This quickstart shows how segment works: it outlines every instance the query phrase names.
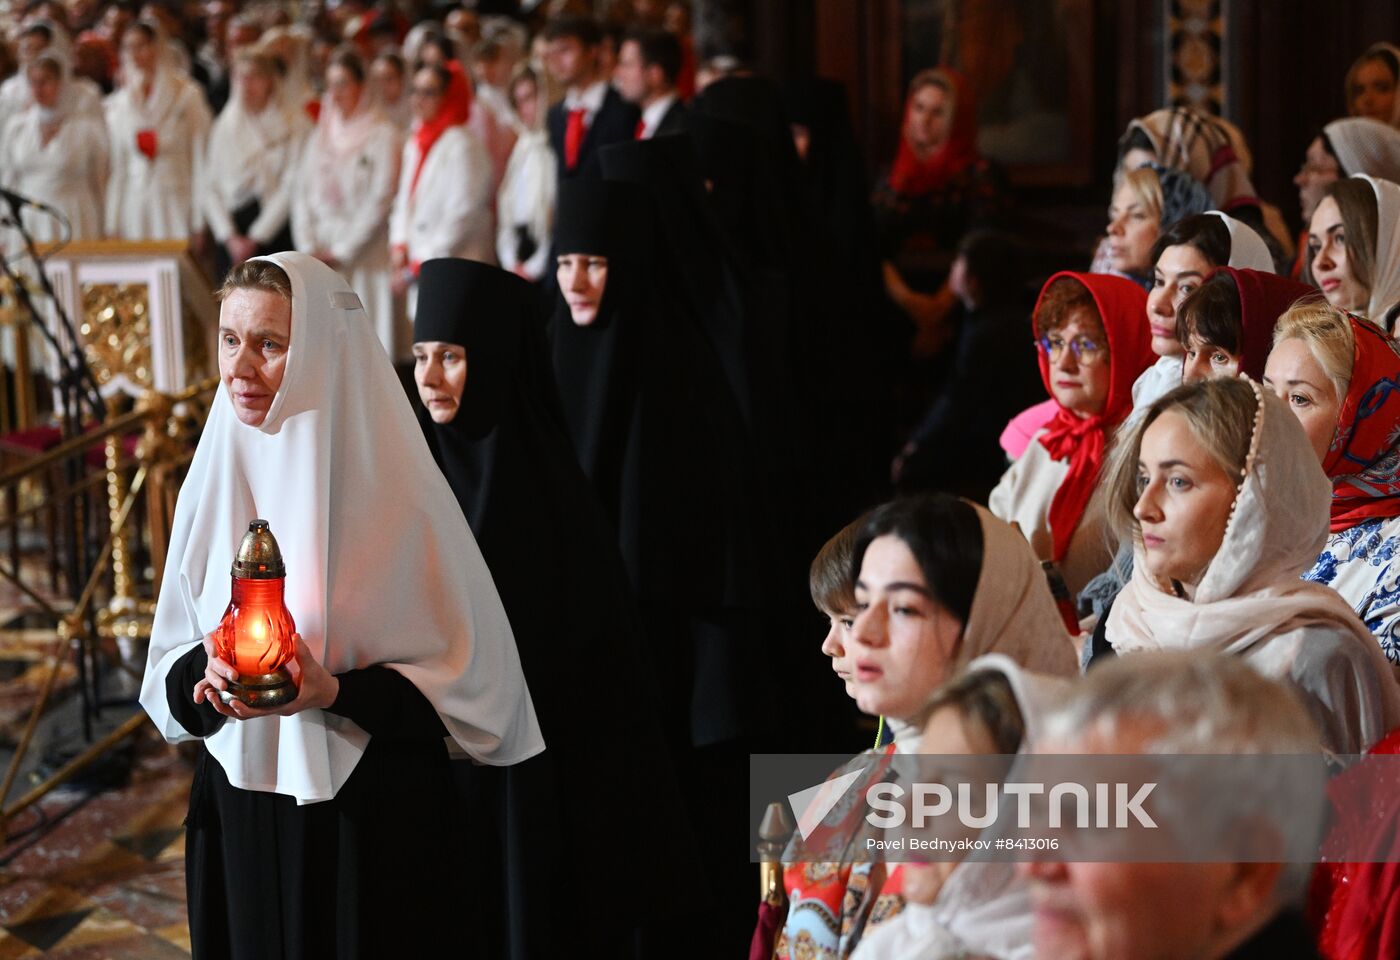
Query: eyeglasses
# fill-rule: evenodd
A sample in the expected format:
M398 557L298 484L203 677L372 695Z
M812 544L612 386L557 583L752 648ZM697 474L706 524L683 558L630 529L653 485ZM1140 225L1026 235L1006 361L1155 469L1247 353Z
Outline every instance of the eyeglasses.
M1037 346L1052 363L1059 360L1068 346L1078 363L1086 365L1093 365L1106 356L1106 352L1099 343L1085 336L1080 336L1070 341L1058 336L1052 335L1037 340Z

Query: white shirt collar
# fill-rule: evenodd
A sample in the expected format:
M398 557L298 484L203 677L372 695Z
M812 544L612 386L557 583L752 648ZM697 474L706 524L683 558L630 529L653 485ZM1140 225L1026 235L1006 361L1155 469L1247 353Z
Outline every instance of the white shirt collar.
M654 136L658 127L672 104L678 100L678 94L674 91L655 101L644 110L642 116L644 126L641 139L649 139Z
M607 94L608 86L606 80L598 80L576 95L572 90L567 93L565 100L565 110L570 111L581 108L585 110L585 119L589 124L601 108Z

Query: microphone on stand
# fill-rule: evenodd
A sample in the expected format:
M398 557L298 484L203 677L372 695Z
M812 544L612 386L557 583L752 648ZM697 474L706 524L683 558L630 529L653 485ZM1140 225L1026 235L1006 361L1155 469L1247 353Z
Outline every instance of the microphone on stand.
M18 209L26 206L41 210L49 214L58 215L56 211L49 205L0 186L0 195L17 214Z

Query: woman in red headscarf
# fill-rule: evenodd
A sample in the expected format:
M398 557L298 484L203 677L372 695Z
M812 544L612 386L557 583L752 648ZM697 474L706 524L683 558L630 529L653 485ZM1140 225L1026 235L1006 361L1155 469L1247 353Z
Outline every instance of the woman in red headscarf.
M1000 518L1018 525L1042 561L1053 561L1073 595L1078 593L1090 578L1103 571L1112 559L1101 515L1088 509L1113 432L1132 410L1132 384L1153 363L1148 326L1141 321L1146 309L1146 291L1128 279L1109 275L1062 272L1051 277L1042 290L1032 318L1042 378L1057 407L1055 415L1003 477L989 499L989 510Z
M1400 669L1400 346L1367 322L1314 299L1295 306L1279 318L1263 382L1287 402L1300 421L1333 485L1330 532L1320 556L1303 578L1333 587L1352 607L1376 639L1391 665Z
M1215 377L1232 377L1242 373L1257 381L1263 377L1267 358L1272 347L1275 324L1297 301L1321 299L1315 288L1289 279L1251 269L1218 268L1181 302L1176 315L1176 337L1185 349L1182 371L1183 383Z
M889 175L879 184L873 198L878 226L886 289L891 299L916 325L914 353L923 357L936 353L952 332L945 320L956 299L943 283L960 238L974 226L995 225L1003 210L1006 193L999 171L976 152L976 98L960 76L945 67L918 72L909 85L898 151Z
M1400 438L1400 346L1369 323L1321 303L1288 314L1279 324L1279 347L1295 339L1345 380L1331 442L1324 453L1323 467L1333 480L1330 535L1316 564L1304 577L1334 587L1365 622L1393 666L1400 663ZM1334 809L1332 824L1322 850L1330 861L1319 863L1313 875L1310 910L1320 953L1327 960L1356 960L1400 956L1400 792L1396 791L1398 766L1390 759L1356 764L1328 786ZM1400 729L1370 748L1369 756L1400 754ZM1272 373L1283 371L1270 356Z
M393 260L395 293L402 293L416 280L419 264L429 259L452 256L495 264L495 241L493 201L493 168L489 154L479 138L466 126L472 111L471 87L456 60L419 67L413 75L410 93L416 122L401 157L399 186L390 218L390 247Z

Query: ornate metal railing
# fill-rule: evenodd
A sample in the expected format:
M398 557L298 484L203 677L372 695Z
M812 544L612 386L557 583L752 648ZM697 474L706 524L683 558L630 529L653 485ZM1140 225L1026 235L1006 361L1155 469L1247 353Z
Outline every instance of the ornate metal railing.
M33 582L36 564L15 566L0 559L0 573L55 630L44 661L46 670L0 786L0 844L15 817L148 724L139 710L114 729L95 739L93 719L115 703L104 701L101 679L112 668L128 670L139 683L139 671L120 657L119 646L132 647L149 638L156 586L160 581L180 478L192 457L197 433L218 378L210 378L172 395L144 391L129 412L111 416L101 426L72 437L0 474L2 503L21 504L20 487L33 488L36 477L48 480L46 492L4 518L15 537L22 523L56 511L63 513L65 534L49 545L63 555L40 557L50 563L63 562L70 574L66 589L56 598ZM52 707L59 678L75 659L82 702L84 749L12 802L9 798L43 718ZM103 452L101 467L94 469L88 464L98 446ZM94 509L93 499L105 491L105 511ZM84 522L85 516L105 513L105 521ZM137 439L133 453L128 438ZM148 562L137 565L138 553Z

